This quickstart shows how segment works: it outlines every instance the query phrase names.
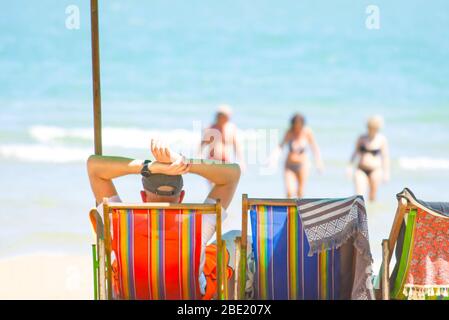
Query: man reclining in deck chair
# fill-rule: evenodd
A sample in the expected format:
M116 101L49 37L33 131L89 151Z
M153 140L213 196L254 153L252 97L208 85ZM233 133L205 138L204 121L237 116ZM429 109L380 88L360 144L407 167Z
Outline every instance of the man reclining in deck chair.
M240 176L240 168L238 164L223 163L211 160L192 160L188 161L183 157L157 142L151 141L151 151L156 161L132 159L123 157L91 155L88 159L87 166L90 184L98 205L98 212L102 215L102 199L107 198L109 202L122 202L114 185L113 179L131 174L142 175L142 181L143 189L140 193L143 202L158 202L181 203L185 195L182 174L192 173L202 176L213 184L213 188L206 197L205 203L215 203L216 199L220 199L223 208L222 213L222 219L226 219L226 210L230 204L238 184ZM210 270L215 261L206 261L206 256L212 257L215 255L206 253L212 249L206 245L214 235L216 221L214 216L204 215L202 225L202 246L200 266L200 289L205 298L211 298L215 291L213 277L206 277L203 271Z

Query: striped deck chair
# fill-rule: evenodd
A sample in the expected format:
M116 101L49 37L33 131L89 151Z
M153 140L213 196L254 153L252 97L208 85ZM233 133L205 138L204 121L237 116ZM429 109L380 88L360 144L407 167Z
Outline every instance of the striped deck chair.
M138 204L108 203L106 198L103 205L104 213L104 224L96 209L91 209L90 218L96 229L97 244L93 246L94 274L94 292L95 298L104 299L115 299L188 300L201 299L199 287L199 275L201 247L202 214L216 214L217 269L218 299L226 299L227 283L224 279L224 256L226 248L221 231L221 206L219 201L215 204L185 204L151 203Z
M328 300L351 299L352 285L354 281L355 257L355 248L351 242L347 241L337 249L319 250L316 254L309 256L310 247L298 212L296 199L261 199L249 198L243 194L242 207L242 238L237 240L242 244L237 256L242 257L247 257L247 237L248 213L250 217L252 236L252 247L255 263L254 281L255 299L270 300ZM240 259L236 273L238 284L239 299L245 299L246 281L246 260Z
M380 291L376 292L385 300L392 299L442 299L447 300L449 295L449 203L425 202L417 199L409 189L405 188L401 193L397 194L398 206L391 231L388 239L383 240L382 244L383 260L379 274L381 282ZM390 264L394 249L395 250L396 264L390 276Z

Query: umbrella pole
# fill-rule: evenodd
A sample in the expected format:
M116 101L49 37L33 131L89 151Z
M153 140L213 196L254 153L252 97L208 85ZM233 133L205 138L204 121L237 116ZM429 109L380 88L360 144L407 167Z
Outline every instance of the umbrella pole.
M100 74L100 64L99 41L98 12L98 0L90 0L91 18L91 38L92 60L93 99L94 132L94 151L96 155L102 155L102 150L101 108L101 97ZM98 235L97 238L97 245L93 245L94 265L94 299L100 298L100 299L104 298L101 290L103 289L103 280L101 270L104 270L104 262L101 258L102 254L102 246L98 247Z
M91 10L91 36L92 58L92 67L93 89L93 100L94 122L94 140L95 154L100 155L102 154L102 145L101 112L101 97L100 74L100 63L99 40L98 13L98 0L90 0Z

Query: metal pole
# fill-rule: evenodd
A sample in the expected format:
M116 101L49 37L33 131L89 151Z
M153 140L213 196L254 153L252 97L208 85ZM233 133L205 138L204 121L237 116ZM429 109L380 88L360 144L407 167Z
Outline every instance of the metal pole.
M93 99L94 132L94 152L97 156L102 154L101 104L100 68L99 38L98 15L98 0L90 0L91 18L91 39L92 61ZM103 289L103 281L104 271L104 259L97 260L97 248L95 244L92 247L94 270L94 299L104 298ZM100 242L99 255L102 258L104 249ZM99 275L101 284L99 288L98 284L98 277ZM99 238L97 233L97 235L97 241Z

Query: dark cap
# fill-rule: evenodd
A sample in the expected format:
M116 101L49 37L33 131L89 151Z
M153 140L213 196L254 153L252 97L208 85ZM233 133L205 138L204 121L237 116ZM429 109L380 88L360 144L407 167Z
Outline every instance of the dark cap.
M161 196L173 196L177 195L182 191L183 185L183 179L181 175L174 175L156 174L152 174L147 177L143 176L142 179L142 185L145 190ZM169 190L160 190L161 187L171 187L172 190L168 191Z

